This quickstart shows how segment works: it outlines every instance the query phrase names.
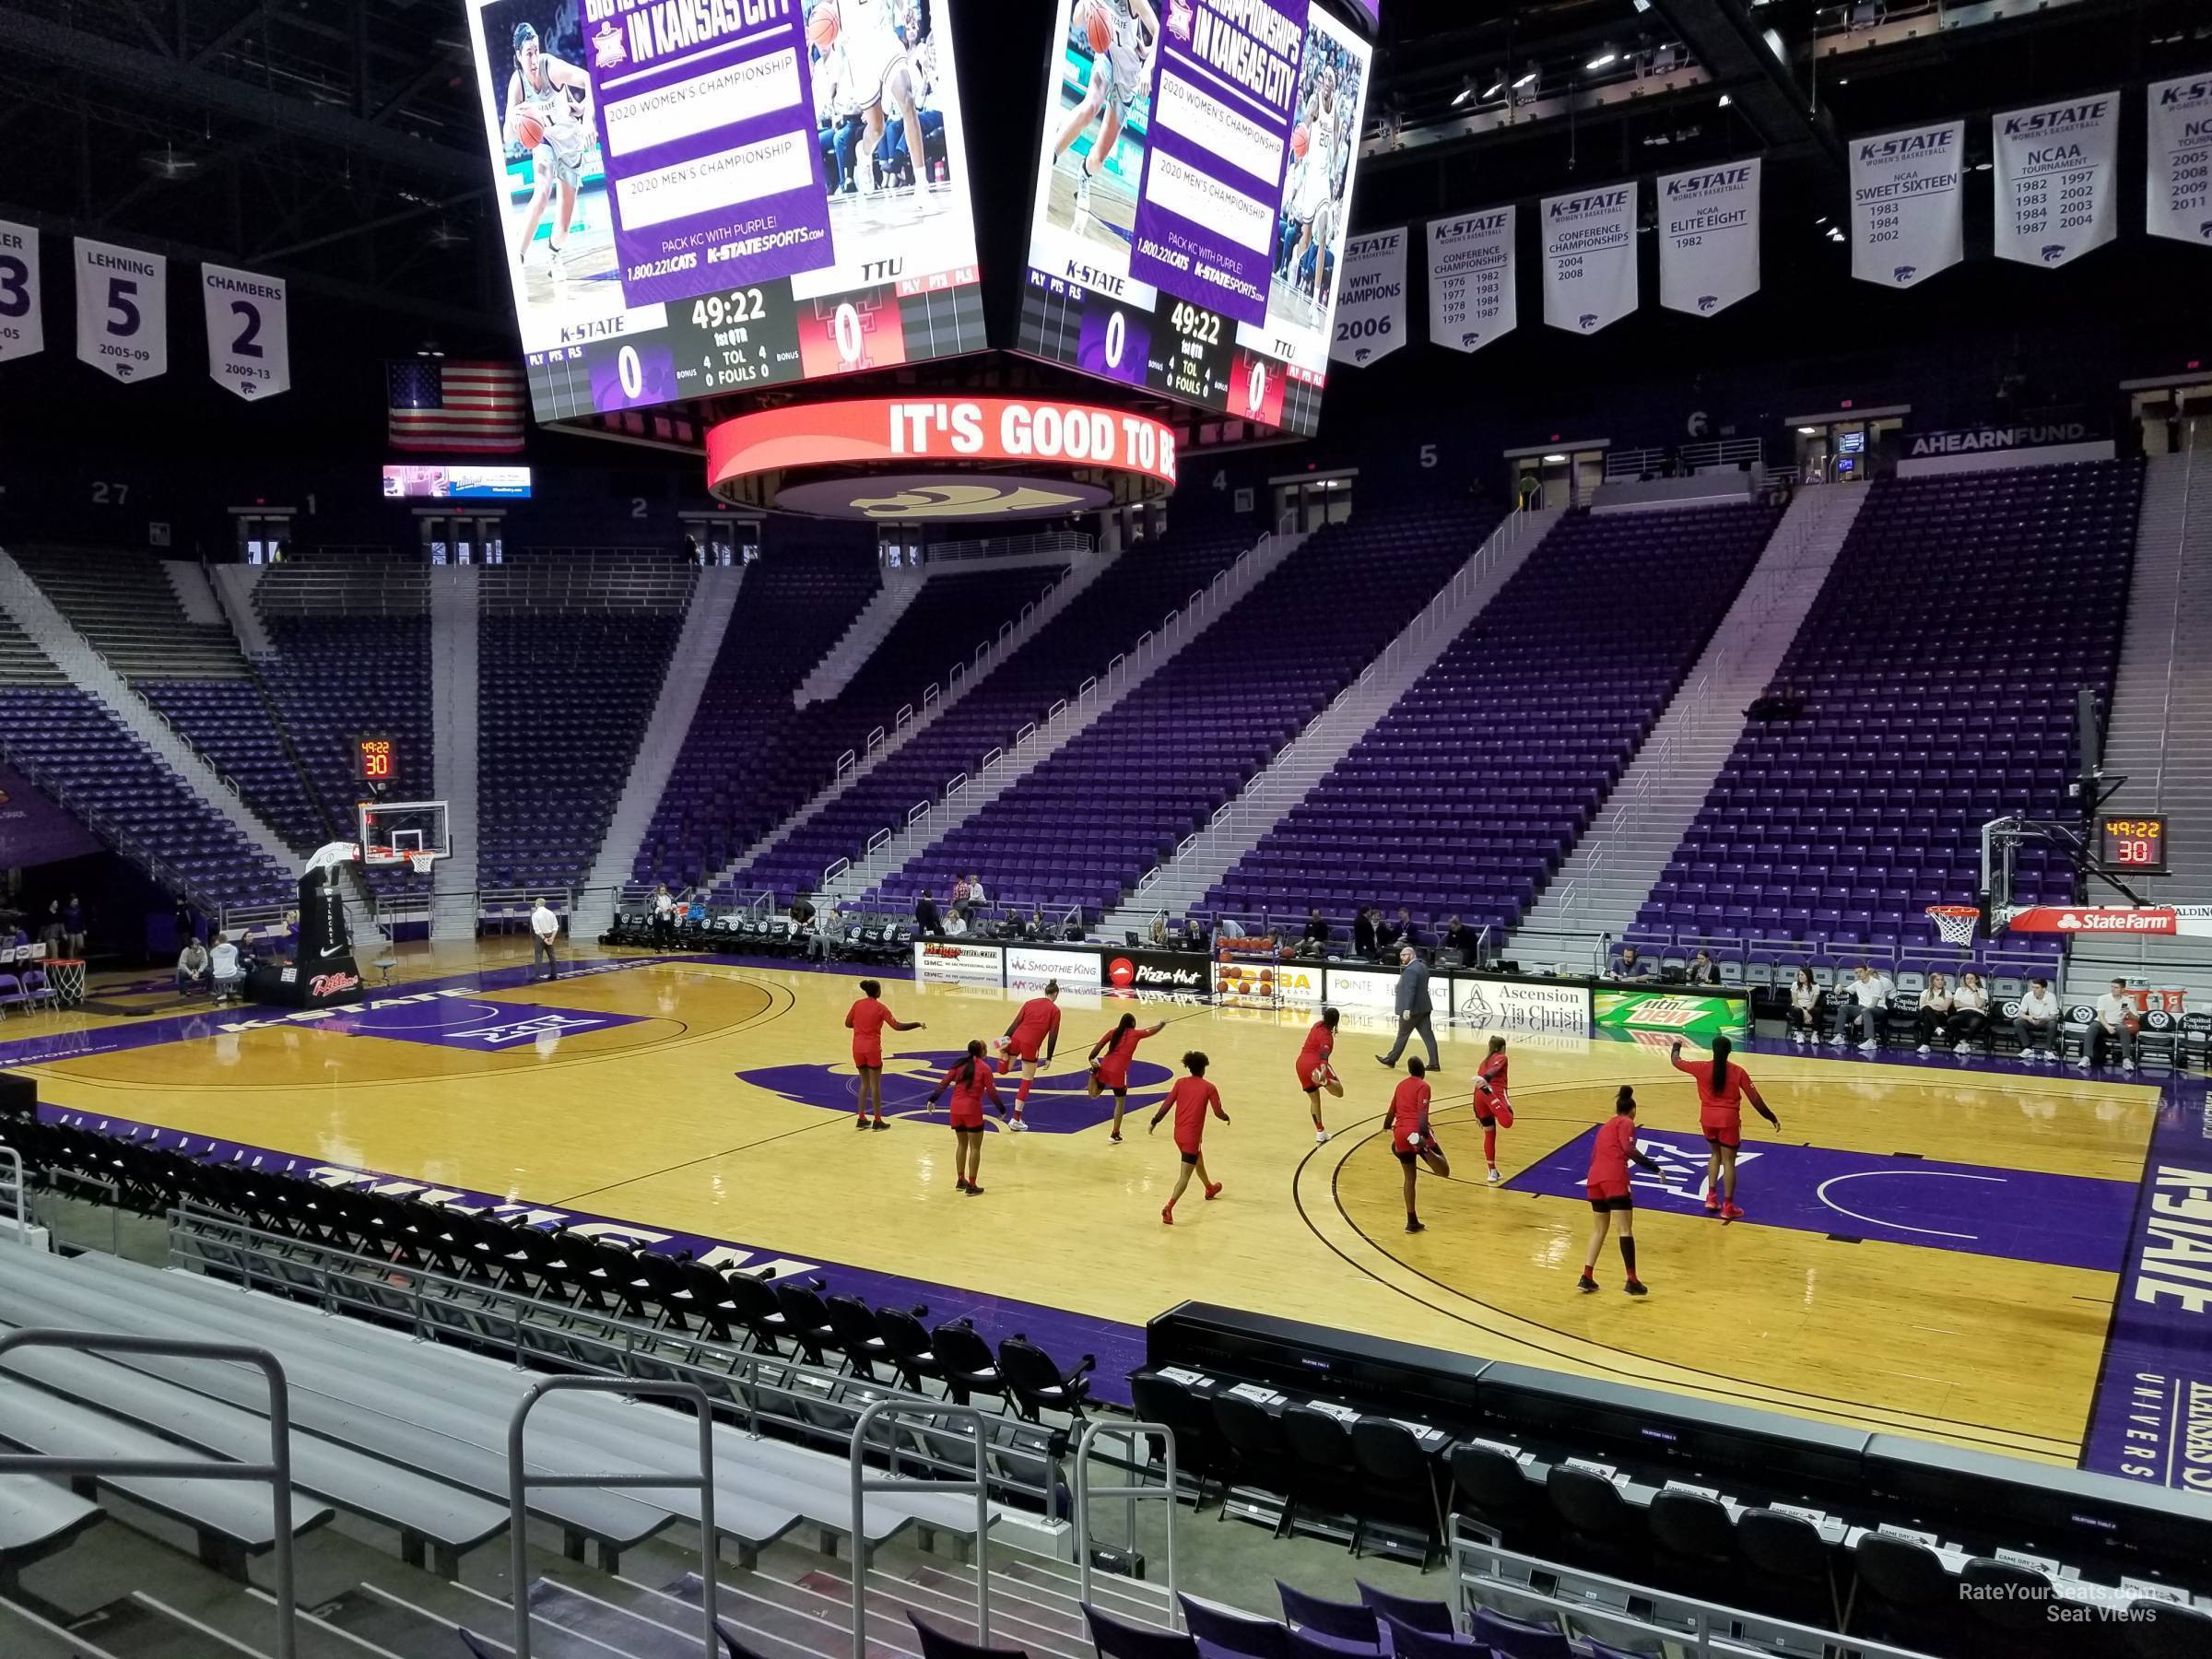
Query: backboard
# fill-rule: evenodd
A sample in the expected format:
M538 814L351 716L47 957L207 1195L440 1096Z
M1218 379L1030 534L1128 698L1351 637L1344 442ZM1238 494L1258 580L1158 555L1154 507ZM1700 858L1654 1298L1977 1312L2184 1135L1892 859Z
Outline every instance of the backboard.
M359 826L363 865L372 867L398 865L426 856L434 859L451 854L447 804L442 801L364 801L358 804Z

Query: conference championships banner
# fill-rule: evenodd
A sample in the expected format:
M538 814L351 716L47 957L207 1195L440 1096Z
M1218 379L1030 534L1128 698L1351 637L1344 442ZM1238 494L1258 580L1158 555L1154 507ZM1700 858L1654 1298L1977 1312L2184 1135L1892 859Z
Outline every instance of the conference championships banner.
M1428 226L1430 334L1434 344L1470 353L1512 332L1517 325L1517 207L1508 205L1475 214L1433 221Z
M1855 278L1896 288L1909 288L1962 260L1963 241L1960 182L1964 123L1954 122L1852 139L1853 274Z
M1656 183L1660 233L1661 300L1663 307L1702 316L1713 315L1758 291L1761 282L1759 254L1761 161L1752 159L1663 177Z
M1406 229L1399 229L1350 238L1347 242L1344 274L1340 283L1335 331L1329 348L1332 360L1357 366L1371 365L1405 344L1406 329Z
M2147 92L2147 228L2149 234L2212 246L2212 74L2152 84Z
M1995 115L1991 125L1996 182L1994 250L2000 258L2055 268L2113 239L2116 223L2115 166L2121 99L2117 91Z
M1544 314L1547 324L1586 335L1632 313L1639 304L1636 249L1636 184L1626 182L1605 189L1544 199L1540 207L1543 234Z

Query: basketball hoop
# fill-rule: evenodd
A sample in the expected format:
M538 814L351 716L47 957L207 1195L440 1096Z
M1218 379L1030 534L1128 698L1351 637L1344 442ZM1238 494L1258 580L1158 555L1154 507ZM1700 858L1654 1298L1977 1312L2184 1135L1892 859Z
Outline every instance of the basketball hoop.
M1965 947L1971 946L1981 921L1981 910L1975 906L1937 905L1926 907L1926 912L1944 943Z
M418 875L429 875L441 853L433 850L415 851L410 850L404 854L405 860Z

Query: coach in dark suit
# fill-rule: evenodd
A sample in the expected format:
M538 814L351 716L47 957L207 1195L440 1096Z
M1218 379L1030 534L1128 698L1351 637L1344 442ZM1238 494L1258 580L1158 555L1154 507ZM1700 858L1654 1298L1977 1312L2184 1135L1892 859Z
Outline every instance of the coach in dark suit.
M1418 1031L1425 1043L1429 1069L1436 1070L1441 1061L1431 1022L1433 1012L1430 991L1430 971L1428 965L1410 944L1400 950L1401 973L1394 995L1399 1031L1389 1053L1376 1057L1384 1066L1394 1068L1410 1035Z

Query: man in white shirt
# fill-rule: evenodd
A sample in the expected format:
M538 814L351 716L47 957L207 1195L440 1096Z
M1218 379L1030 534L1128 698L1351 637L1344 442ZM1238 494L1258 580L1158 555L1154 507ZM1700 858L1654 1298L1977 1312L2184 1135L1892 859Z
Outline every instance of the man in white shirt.
M541 898L537 900L530 917L533 946L532 966L535 971L541 959L546 968L545 977L548 982L559 978L555 947L560 929L560 921L547 900Z
M980 872L971 874L969 879L968 902L975 908L986 908L989 902Z
M1883 1027L1883 1017L1892 991L1890 982L1886 976L1877 972L1870 964L1863 963L1857 967L1850 991L1853 1005L1846 1016L1845 1026L1860 1034L1859 1048L1865 1053L1877 1050ZM1843 1032L1841 1029L1834 1041L1837 1047L1843 1044Z
M214 994L214 1003L218 1006L237 1000L242 975L238 949L226 933L218 932L209 954L209 964Z
M2128 1072L2135 1071L2137 1048L2137 1031L2128 1023L2136 1018L2136 1003L2124 994L2126 984L2124 979L2113 978L2106 994L2098 999L2084 1053L2076 1063L2080 1068L2103 1065L2106 1046L2117 1040L2123 1053L2122 1069Z
M673 941L677 910L676 901L665 884L660 884L656 888L653 901L653 928L656 942L664 946Z
M2059 1006L2047 979L2030 979L2027 992L2018 1002L2015 1030L2020 1044L2021 1059L2058 1059L2056 1038Z

